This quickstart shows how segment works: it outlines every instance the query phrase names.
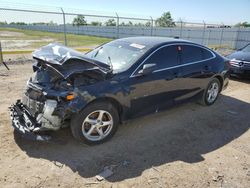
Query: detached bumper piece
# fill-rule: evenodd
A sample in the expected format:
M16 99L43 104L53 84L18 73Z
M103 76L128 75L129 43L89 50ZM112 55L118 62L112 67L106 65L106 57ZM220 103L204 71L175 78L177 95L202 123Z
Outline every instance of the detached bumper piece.
M12 121L12 125L14 128L16 130L24 137L31 140L42 141L47 141L51 140L51 137L48 135L40 135L35 132L35 130L40 128L40 126L36 121L36 119L31 116L31 114L27 108L22 104L20 100L18 100L15 104L10 107L10 114Z

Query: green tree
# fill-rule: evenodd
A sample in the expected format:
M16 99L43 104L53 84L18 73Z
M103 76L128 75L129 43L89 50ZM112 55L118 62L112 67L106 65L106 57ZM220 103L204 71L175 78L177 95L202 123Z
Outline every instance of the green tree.
M93 21L92 20L91 25L96 26L102 26L102 23L97 21Z
M246 22L241 22L236 24L235 27L250 27L250 23L249 23L245 21Z
M156 20L156 25L162 27L174 27L176 26L174 21L173 20L171 16L171 14L168 10L168 12L163 13L161 17Z
M149 21L145 23L146 28L147 27L150 27L151 26L151 22Z
M135 26L140 27L145 27L146 25L142 23L139 22L139 23L134 24Z
M133 26L133 24L130 20L128 23L128 26Z
M5 20L4 22L0 22L0 25L7 25L8 24Z
M107 26L116 26L116 24L115 19L110 19L104 24Z
M26 23L22 22L11 22L10 25L28 25Z
M52 21L51 21L47 24L50 26L57 26L58 24Z
M74 18L73 23L72 21L73 26L78 26L79 27L80 26L87 25L87 21L86 21L84 16L82 15L76 15L78 16Z
M125 26L127 25L123 22L119 25L121 26Z

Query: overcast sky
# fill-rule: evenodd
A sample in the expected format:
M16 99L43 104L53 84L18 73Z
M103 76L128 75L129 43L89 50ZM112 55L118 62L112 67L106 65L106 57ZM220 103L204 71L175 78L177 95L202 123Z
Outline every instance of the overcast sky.
M15 7L16 8L25 7L29 7L28 4L39 5L43 5L38 7L38 9L44 9L45 5L47 10L50 7L63 7L66 9L74 9L91 10L86 13L92 12L95 13L101 12L103 14L107 13L112 15L115 12L125 16L134 16L139 17L141 16L146 17L151 16L155 18L159 17L163 12L170 11L174 19L177 20L181 18L184 20L189 21L200 22L204 20L207 22L221 23L230 24L234 24L238 22L246 21L250 22L250 0L152 0L144 1L134 0L69 0L44 0L40 1L30 0L3 0L5 1L0 0L0 7L3 6ZM3 16L3 13L0 12L0 16L1 22L7 14ZM15 19L17 19L21 16L17 14L16 16L11 16Z

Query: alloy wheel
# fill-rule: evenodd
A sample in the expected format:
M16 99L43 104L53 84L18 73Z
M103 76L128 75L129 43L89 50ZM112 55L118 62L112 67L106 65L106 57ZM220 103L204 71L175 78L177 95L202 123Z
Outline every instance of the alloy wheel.
M89 114L84 120L82 124L82 132L85 138L91 141L98 141L103 139L108 136L112 129L113 125L113 119L110 113L104 110L98 110Z
M218 95L219 91L219 86L217 82L213 82L210 86L207 92L207 100L209 103L213 103L216 99Z

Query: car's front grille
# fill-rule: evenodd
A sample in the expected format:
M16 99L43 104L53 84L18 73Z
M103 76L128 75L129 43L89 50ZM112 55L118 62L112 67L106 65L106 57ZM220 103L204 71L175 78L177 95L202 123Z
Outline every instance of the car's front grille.
M22 99L22 103L29 109L29 111L34 118L37 114L38 114L42 112L44 104L45 103L35 100L31 99L29 96L25 95L24 95Z
M231 60L230 62L231 66L236 67L243 69L249 69L250 71L250 62L246 61L238 60L233 59L235 60Z
M249 69L250 69L250 62L243 61L243 67Z
M22 100L23 104L30 110L31 115L35 117L38 113L41 113L44 105L44 96L41 90L37 88L33 88L33 87L29 82L28 84Z
M34 100L42 100L43 95L42 91L38 91L28 87L25 93L25 95L26 95L30 98Z

